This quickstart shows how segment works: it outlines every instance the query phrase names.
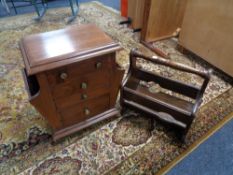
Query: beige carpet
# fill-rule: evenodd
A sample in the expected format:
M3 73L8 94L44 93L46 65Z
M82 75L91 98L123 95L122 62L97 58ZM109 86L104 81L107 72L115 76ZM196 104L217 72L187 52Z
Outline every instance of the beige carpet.
M36 15L30 14L0 19L0 26L0 134L0 174L112 174L152 174L160 172L164 172L185 156L194 148L225 123L232 118L233 106L233 90L227 77L216 71L212 77L204 96L204 101L190 130L187 137L187 143L182 145L174 140L174 134L172 130L164 128L161 124L147 117L131 112L127 112L124 117L120 116L105 121L79 132L73 136L67 138L62 142L56 145L50 145L50 139L51 129L44 118L39 114L35 110L28 102L20 69L24 66L18 44L19 40L24 36L35 33L44 32L67 27L66 21L71 10L67 8L61 8L59 9L52 9L48 11L41 22L37 23L31 19ZM118 24L122 19L117 12L98 3L93 2L80 5L82 6L78 18L70 25L79 25L85 23L94 23L100 27L116 41L120 43L124 49L117 53L117 63L122 67L127 69L129 62L128 58L129 50L133 48L137 48L146 55L155 55L138 42L138 36L134 35L131 30ZM156 46L160 48L170 55L170 59L201 70L212 67L203 61L198 61L189 56L183 55L176 50L177 41L172 39L156 43ZM199 85L202 81L197 77L166 68L162 66L151 65L145 62L140 62L141 66L153 72L157 72L165 76Z

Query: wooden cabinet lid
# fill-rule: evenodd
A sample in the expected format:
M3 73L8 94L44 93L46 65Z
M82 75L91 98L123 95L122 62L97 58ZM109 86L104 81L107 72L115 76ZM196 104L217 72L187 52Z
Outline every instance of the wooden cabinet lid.
M121 48L118 43L116 43L107 35L103 31L93 24L88 24L86 25L74 26L59 30L38 34L27 36L20 41L20 46L23 56L24 61L26 66L27 73L30 75L40 72L52 69L66 65L86 59L96 56L105 54L113 52Z

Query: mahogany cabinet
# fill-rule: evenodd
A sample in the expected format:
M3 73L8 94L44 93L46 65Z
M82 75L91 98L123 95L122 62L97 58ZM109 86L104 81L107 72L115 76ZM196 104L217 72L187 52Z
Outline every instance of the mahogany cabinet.
M115 62L115 52L120 49L120 45L116 43L96 26L88 23L87 25L75 26L55 31L27 36L21 40L20 45L25 65L25 68L23 72L26 88L28 92L30 103L47 119L53 130L53 140L55 141L63 137L71 134L79 130L104 119L116 115L118 111L115 107L115 103L123 76L124 71L118 68Z

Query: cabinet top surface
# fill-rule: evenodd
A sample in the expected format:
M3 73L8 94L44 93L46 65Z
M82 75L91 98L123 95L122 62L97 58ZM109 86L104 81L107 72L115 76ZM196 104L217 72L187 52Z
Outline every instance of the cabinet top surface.
M28 74L32 74L43 71L53 68L62 66L76 62L82 59L89 58L93 56L106 54L120 49L120 46L116 43L107 35L103 31L93 24L86 24L88 25L73 26L63 29L44 33L27 36L21 40L20 45L26 67Z

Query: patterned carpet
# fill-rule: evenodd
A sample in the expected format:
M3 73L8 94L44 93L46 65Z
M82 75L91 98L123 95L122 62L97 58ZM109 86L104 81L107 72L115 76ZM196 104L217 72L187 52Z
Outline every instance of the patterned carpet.
M179 156L185 156L188 149L201 142L207 133L226 121L233 115L233 87L228 83L229 79L220 73L216 71L212 77L204 96L204 101L192 126L187 136L187 143L181 144L174 139L174 134L172 128L165 128L159 123L148 117L129 111L124 114L124 117L120 116L104 121L85 129L55 145L51 145L50 135L51 129L45 119L36 112L34 108L28 103L21 73L23 63L18 44L19 40L24 36L35 33L43 32L63 28L67 26L66 22L70 12L69 8L61 8L48 11L42 21L39 24L32 20L35 14L29 14L0 20L0 97L0 174L119 174L154 174L162 171L170 162L174 163ZM71 25L77 25L87 23L95 23L107 33L116 41L120 43L124 49L117 53L117 63L126 70L129 64L128 60L129 50L133 48L137 48L146 55L152 55L154 54L138 42L138 36L133 34L131 30L118 24L122 19L117 12L98 3L93 2L81 4L79 16ZM191 66L200 70L211 67L201 60L196 61L190 56L183 55L176 50L177 40L171 39L156 43L156 47L158 47L168 54L172 60ZM139 62L142 67L153 72L157 72L168 77L178 79L198 85L202 82L198 77L183 73L160 66L151 65L145 62ZM153 84L147 86L153 90Z

